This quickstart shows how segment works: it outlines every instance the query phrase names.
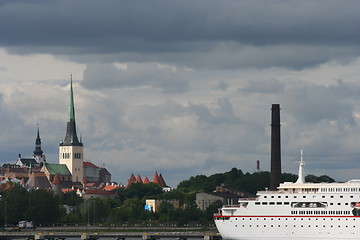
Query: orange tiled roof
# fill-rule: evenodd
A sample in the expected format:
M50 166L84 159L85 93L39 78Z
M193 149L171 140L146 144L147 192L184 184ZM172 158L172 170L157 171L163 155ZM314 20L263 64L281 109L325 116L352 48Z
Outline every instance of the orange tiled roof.
M117 186L112 185L108 185L104 187L103 190L107 191L111 191L118 188Z
M71 188L66 188L68 189L63 188L61 191L64 193L67 193L73 191L77 191L75 189Z

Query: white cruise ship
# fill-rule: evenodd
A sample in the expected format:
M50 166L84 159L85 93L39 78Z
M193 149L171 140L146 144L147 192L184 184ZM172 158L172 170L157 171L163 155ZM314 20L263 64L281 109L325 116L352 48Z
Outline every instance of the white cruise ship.
M214 216L215 222L219 232L223 239L237 239L246 240L265 239L269 240L288 239L306 240L313 239L360 239L360 180L353 180L343 183L313 183L305 182L303 170L304 165L302 155L299 170L299 177L296 183L288 182L280 184L277 191L261 191L257 193L257 198L248 199L250 198L239 199L238 205L224 206Z

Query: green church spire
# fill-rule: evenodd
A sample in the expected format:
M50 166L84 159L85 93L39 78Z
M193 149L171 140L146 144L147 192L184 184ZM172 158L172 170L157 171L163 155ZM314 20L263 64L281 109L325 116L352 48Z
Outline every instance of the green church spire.
M75 112L74 102L73 89L72 80L72 76L71 74L70 89L70 93L69 112L69 118L67 123L67 127L66 134L64 141L60 143L60 146L83 146L82 142L78 140L77 134L76 131Z
M74 121L75 123L75 115L74 104L73 89L72 80L72 76L71 74L70 90L70 95L69 112L69 122Z

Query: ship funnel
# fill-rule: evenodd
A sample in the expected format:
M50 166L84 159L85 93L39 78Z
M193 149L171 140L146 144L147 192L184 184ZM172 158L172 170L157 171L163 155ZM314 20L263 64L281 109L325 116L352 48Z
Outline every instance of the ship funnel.
M272 108L271 135L271 165L270 186L270 190L276 190L279 185L280 185L281 179L281 151L280 130L280 105L278 104L272 104Z

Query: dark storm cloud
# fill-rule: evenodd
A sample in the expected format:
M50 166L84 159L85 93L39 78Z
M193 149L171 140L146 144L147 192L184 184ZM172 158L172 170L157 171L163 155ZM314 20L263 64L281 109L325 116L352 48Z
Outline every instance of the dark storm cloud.
M222 57L216 58L216 54L222 51L221 46L242 48L255 47L260 53L238 56L230 59L237 61L242 58L246 59L255 57L261 62L263 47L286 45L298 54L298 59L304 59L305 63L296 63L303 66L324 61L339 56L352 57L359 54L360 32L358 32L360 1L281 1L277 0L267 1L210 1L206 0L192 1L165 1L161 0L147 1L71 1L9 1L2 4L0 11L0 31L4 33L0 39L0 45L11 51L28 53L43 52L59 54L111 54L124 53L134 60L141 61L148 58L154 61L172 61L191 66L196 59L199 65L204 59L215 67L221 67ZM266 66L281 65L288 62L286 56L275 53L271 56L267 56ZM305 55L300 49L318 48L323 48L321 55L315 54ZM224 62L225 67L241 66L241 62ZM332 53L331 49L341 49ZM211 58L214 51L215 55Z
M284 88L284 84L279 81L275 79L271 79L269 80L256 80L247 82L246 86L239 90L240 92L251 93L260 93L269 94L280 93L282 92Z
M137 64L133 63L131 64L127 64L127 69L117 69L113 64L88 64L86 69L84 72L84 80L82 83L86 88L93 89L105 88L128 87L128 88L149 86L161 89L165 93L180 93L186 91L188 88L188 82L184 79L185 73L181 73L181 70L175 70L168 67L162 67L155 64Z
M297 87L290 86L285 90L286 107L288 112L294 115L299 122L309 124L314 124L323 120L333 120L342 121L346 123L355 123L353 114L354 110L354 105L351 99L356 99L360 92L359 85L351 84L338 81L337 83L331 86L318 86L314 84L302 84L302 86L295 86Z

